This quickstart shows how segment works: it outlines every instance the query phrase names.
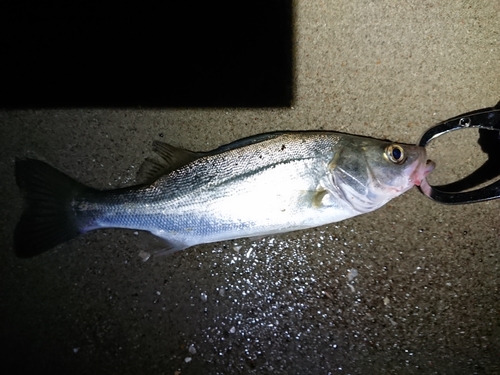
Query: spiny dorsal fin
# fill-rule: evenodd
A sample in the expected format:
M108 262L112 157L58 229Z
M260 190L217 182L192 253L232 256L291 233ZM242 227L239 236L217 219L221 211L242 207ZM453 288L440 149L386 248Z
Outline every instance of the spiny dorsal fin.
M141 183L148 183L154 181L164 174L165 165L160 163L154 159L150 158L146 158L140 167L137 173L136 180Z
M287 132L274 132L250 136L219 147L211 151L205 152L195 152L175 147L164 142L158 141L153 141L153 151L160 156L159 161L148 157L141 166L137 174L137 181L148 183L156 180L162 176L175 170L203 156L215 155L239 148L266 141L281 136Z
M157 141L153 141L153 151L160 157L156 159L150 158L146 159L141 166L137 174L137 180L143 182L152 182L164 175L169 173L195 160L204 155L204 153L198 153L175 147L163 142Z

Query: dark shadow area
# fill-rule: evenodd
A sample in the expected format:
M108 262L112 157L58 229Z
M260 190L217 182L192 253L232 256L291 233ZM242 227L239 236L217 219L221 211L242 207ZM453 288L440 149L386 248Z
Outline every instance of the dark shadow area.
M121 3L120 6L76 1L53 5L42 2L19 1L8 6L4 5L0 16L4 31L1 35L2 56L0 108L131 107L277 107L290 106L293 98L292 2L288 0L232 2L195 2Z

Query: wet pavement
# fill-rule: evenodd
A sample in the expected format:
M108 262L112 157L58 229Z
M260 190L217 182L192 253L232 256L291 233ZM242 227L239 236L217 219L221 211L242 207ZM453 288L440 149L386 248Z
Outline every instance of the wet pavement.
M500 98L500 5L499 1L457 2L448 6L429 2L385 2L295 1L295 99L292 108L262 109L224 109L113 110L99 109L1 111L0 116L3 137L0 141L1 204L0 303L3 366L12 374L45 371L54 373L195 374L500 374L500 201L463 206L444 206L428 200L415 188L375 212L328 226L255 240L237 240L194 247L171 256L145 258L162 244L147 233L124 230L94 231L60 246L56 250L28 260L14 258L11 235L23 207L13 174L14 156L40 158L84 183L97 188L121 187L133 183L136 172L155 139L193 150L208 150L242 137L268 131L326 129L415 144L425 129L449 117L496 104ZM437 162L436 177L451 182L485 161L477 148L475 134L464 133L429 148L429 155Z

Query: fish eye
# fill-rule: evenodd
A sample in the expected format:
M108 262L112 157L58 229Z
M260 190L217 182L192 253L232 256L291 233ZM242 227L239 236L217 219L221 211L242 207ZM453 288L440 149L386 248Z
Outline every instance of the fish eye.
M406 160L406 156L403 148L397 144L393 144L386 147L385 152L385 156L392 162L396 164L403 164Z

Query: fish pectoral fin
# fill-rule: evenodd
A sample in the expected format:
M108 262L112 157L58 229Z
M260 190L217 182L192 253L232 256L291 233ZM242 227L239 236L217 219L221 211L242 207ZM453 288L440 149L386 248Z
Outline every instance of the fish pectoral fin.
M319 189L313 192L311 198L312 206L315 208L320 208L324 205L323 203L323 199L328 193L328 191L322 188L319 188Z
M324 188L320 186L315 190L305 190L301 192L300 200L301 204L305 204L306 206L310 206L316 209L319 209L325 206L324 201L325 196L329 195L329 191Z
M183 166L188 164L204 155L204 153L198 153L175 147L166 143L158 141L153 141L153 151L159 156L156 159L148 158L142 164L137 174L137 180L146 183L151 182L156 180L162 176L171 172Z

